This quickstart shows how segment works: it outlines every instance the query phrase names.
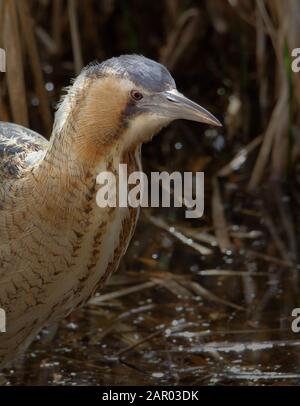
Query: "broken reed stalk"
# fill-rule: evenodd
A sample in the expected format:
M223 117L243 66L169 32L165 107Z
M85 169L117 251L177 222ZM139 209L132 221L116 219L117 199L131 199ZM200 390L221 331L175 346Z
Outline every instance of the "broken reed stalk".
M162 49L160 55L160 62L168 67L171 72L175 67L182 56L185 52L188 45L192 42L195 37L197 31L199 12L198 8L191 8L186 11L178 18L174 27L170 32L167 38L165 46Z
M46 135L50 136L52 129L52 119L49 106L47 93L44 84L44 80L36 40L34 32L32 19L30 13L28 2L24 1L18 1L17 3L19 19L20 19L22 33L24 37L31 67L35 84L36 91L39 101L39 106L42 120L46 131Z
M21 45L18 24L16 8L16 4L14 0L6 0L4 4L3 11L4 15L3 20L3 26L2 31L4 48L10 51L6 53L6 63L9 68L6 72L6 79L8 88L8 92L13 121L18 124L28 127L28 117L25 85Z
M298 40L300 33L298 18L300 14L300 3L293 0L288 0L284 2L276 0L257 0L257 11L272 41L277 61L276 69L278 90L277 93L277 100L268 125L260 152L255 165L249 184L248 189L252 190L258 186L262 179L270 157L272 161L271 172L271 176L276 179L281 179L288 160L289 142L289 131L291 127L291 120L297 118L291 116L290 106L296 104L300 109L300 80L299 75L292 74L291 79L294 88L292 94L290 91L289 80L290 66L285 66L284 55L285 45L290 55L293 48L297 47Z
M53 0L52 5L51 29L52 38L55 44L56 52L58 54L61 52L62 48L62 24L61 20L62 20L63 7L63 2L60 0Z
M221 251L224 252L232 250L232 246L229 235L228 231L228 227L224 211L224 207L222 202L220 190L218 178L214 177L212 181L213 190L212 199L212 211L213 223L217 240Z
M75 71L77 75L78 75L83 67L83 63L81 47L80 42L77 13L77 5L75 1L76 0L68 0L68 8L70 27L72 43Z

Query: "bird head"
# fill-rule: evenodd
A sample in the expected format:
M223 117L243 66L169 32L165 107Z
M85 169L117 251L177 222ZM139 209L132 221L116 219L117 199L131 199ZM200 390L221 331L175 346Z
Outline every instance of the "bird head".
M69 89L68 93L61 103L58 112L56 113L55 132L65 131L69 123L74 133L75 142L91 151L104 151L116 144L124 151L149 140L163 127L167 126L171 122L178 119L190 120L217 126L221 126L220 122L204 108L189 99L177 90L175 82L168 70L162 65L154 61L139 55L124 55L109 59L100 64L93 63L85 68Z

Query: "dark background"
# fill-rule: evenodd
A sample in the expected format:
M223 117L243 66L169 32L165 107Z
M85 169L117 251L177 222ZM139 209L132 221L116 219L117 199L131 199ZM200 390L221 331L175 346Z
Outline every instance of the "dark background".
M299 304L299 133L300 75L291 71L291 49L300 46L300 0L166 0L162 1L122 0L79 1L73 0L0 0L0 45L7 53L7 72L0 75L0 120L22 124L50 137L54 111L62 90L84 65L95 59L101 60L124 53L138 53L159 61L167 66L175 79L178 89L216 115L224 125L220 130L187 122L176 122L143 148L145 170L180 170L205 171L205 215L200 220L186 221L183 209L144 209L134 239L119 272L113 277L103 293L82 310L75 312L69 319L41 334L22 361L2 378L12 384L265 384L298 384L300 375L299 336L291 331L291 310Z

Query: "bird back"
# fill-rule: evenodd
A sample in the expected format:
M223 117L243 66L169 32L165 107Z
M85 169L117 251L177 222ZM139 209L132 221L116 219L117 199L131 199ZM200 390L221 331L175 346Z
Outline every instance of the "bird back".
M14 124L12 123L0 122L0 188L4 186L6 182L12 181L23 176L23 174L40 160L43 159L44 156L48 147L48 141L39 134L20 125Z

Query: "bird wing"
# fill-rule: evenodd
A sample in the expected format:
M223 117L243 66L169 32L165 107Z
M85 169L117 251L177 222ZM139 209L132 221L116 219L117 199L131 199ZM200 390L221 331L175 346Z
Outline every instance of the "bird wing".
M3 182L23 177L24 170L29 168L43 158L48 147L48 142L44 137L37 133L20 125L14 124L12 123L0 122L0 187Z

